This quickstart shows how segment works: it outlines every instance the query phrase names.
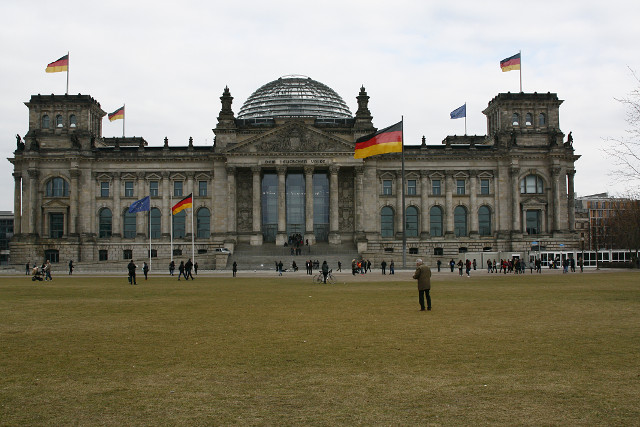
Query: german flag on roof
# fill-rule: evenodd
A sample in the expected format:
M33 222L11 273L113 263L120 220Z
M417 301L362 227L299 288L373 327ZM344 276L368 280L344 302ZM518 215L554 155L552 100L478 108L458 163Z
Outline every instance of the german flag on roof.
M359 138L356 142L354 158L364 158L375 155L394 152L402 152L402 121L383 129L373 134Z
M190 194L172 207L172 214L174 215L185 209L193 207L192 206L192 194Z
M108 116L109 120L112 121L119 119L124 119L125 108L124 106L111 113L109 113Z
M51 63L46 67L45 71L48 73L61 72L68 71L69 60L69 56L68 54Z

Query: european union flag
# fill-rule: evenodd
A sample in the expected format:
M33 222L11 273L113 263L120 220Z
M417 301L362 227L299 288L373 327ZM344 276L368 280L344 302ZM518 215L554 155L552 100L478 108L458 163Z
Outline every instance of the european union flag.
M150 209L150 196L146 196L146 197L135 202L131 205L130 206L128 212L131 213L135 213L145 211L149 211Z
M465 118L466 116L466 102L464 105L456 109L450 113L450 118L452 119Z

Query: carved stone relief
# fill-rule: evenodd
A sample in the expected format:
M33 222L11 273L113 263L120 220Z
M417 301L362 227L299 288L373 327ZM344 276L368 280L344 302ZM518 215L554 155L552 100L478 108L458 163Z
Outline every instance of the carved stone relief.
M354 196L355 197L353 184L354 180L353 169L341 169L338 176L339 186L338 202L339 216L339 232L353 232L355 228Z

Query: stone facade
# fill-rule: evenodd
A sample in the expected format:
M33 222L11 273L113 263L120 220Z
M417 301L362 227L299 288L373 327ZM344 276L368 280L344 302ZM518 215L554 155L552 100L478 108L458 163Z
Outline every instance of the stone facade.
M447 136L440 145L406 145L404 155L405 179L402 183L402 154L395 153L354 160L355 140L374 131L365 88L357 96L358 110L352 119L329 120L312 116L253 120L237 119L233 113L231 91L224 89L213 146L174 145L148 146L143 138L101 138L101 121L105 114L98 102L86 95L33 96L29 102L29 130L11 158L15 181L14 237L11 243L11 261L16 265L54 255L62 262L124 263L124 257L148 258L150 221L152 254L164 262L171 257L171 247L184 258L191 255L192 230L200 266L216 266L215 248L228 247L233 251L237 244L283 245L295 229L312 245L325 240L329 245L351 244L370 259L403 252L403 191L405 197L406 249L412 258L456 257L459 252L527 251L533 241L544 239L546 246L577 247L573 194L574 164L577 159L571 141L560 131L559 108L562 102L555 94L499 94L487 104L487 136ZM179 234L172 233L171 206L188 194L193 194L193 209L187 209ZM132 203L150 194L152 213L139 213L133 218L125 213ZM305 220L291 225L296 212ZM328 216L320 215L328 206Z

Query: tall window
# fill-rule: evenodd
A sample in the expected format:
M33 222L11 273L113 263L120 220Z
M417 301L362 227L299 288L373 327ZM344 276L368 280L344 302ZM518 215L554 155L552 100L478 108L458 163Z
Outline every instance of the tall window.
M542 178L536 175L529 175L521 180L520 187L520 192L523 194L539 194L543 193L543 182Z
M489 179L480 179L480 193L483 195L489 195L490 193L490 183Z
M123 249L123 259L132 259L133 257L132 252L133 251L129 249L125 249L124 251Z
M314 227L314 234L316 238L316 241L328 241L330 208L330 198L329 177L326 172L313 173L313 205Z
M392 207L384 206L381 211L381 237L386 238L393 237L394 233L394 213Z
M456 237L460 237L467 236L467 211L465 207L461 206L457 206L454 210L454 232Z
M99 238L110 238L112 235L112 211L108 208L102 208L99 213Z
M518 113L513 113L512 118L512 125L514 126L518 126L519 124L519 117Z
M151 197L157 197L159 194L159 182L157 181L150 181L149 184L149 193Z
M63 237L64 231L64 213L49 213L49 238L59 238Z
M136 234L136 213L130 213L126 210L123 216L123 238L135 238Z
M103 197L109 197L109 194L110 186L109 182L101 182L100 185L100 196Z
M210 238L210 212L208 208L203 207L198 210L196 215L197 219L197 238Z
M430 233L432 237L440 237L444 234L442 232L443 226L443 220L442 209L438 206L433 206L430 210Z
M59 251L55 249L47 249L49 250L45 250L45 259L47 259L52 263L54 264L59 262Z
M526 113L525 120L525 125L527 126L531 126L533 123L533 115L530 113Z
M133 181L125 181L125 192L124 196L127 197L133 197L134 195L134 185Z
M541 233L541 214L540 210L526 210L526 230L527 234L534 235Z
M439 179L435 179L433 180L432 181L432 194L435 195L441 195L441 180Z
M198 194L200 197L204 197L207 196L207 181L199 181L198 184Z
M42 123L41 127L44 129L48 129L50 126L50 120L49 116L45 114L45 115L42 116Z
M456 194L459 195L464 195L465 193L465 180L463 179L457 179L456 182Z
M174 184L174 194L173 192L174 197L182 197L183 195L183 182L181 181L175 181Z
M150 213L150 224L151 238L156 239L161 237L161 213L160 209L156 208L151 208Z
M407 195L416 195L417 193L417 181L415 180L410 180L407 180Z
M77 119L75 115L73 114L69 116L69 125L72 129L73 128L77 127Z
M67 181L62 178L56 177L58 178L53 178L47 182L46 187L46 197L65 197L69 196L69 192L68 185Z
M55 119L56 121L56 127L58 128L62 128L63 126L63 119L61 115L57 115Z
M99 261L107 261L108 259L108 251L106 250L101 249L100 251L99 249Z
M406 210L406 222L405 229L407 237L418 237L418 209L414 206L409 206Z
M261 196L262 214L262 226L263 238L265 242L274 242L276 238L278 221L278 177L275 173L269 172L265 172L262 179L262 192Z
M173 216L173 238L185 238L185 230L186 214L184 210L174 215Z
M478 216L479 236L491 236L491 212L489 206L481 206L478 211Z
M538 125L541 126L545 126L546 124L546 116L544 113L540 113L538 119Z
M390 180L383 180L383 195L392 195L392 181Z

